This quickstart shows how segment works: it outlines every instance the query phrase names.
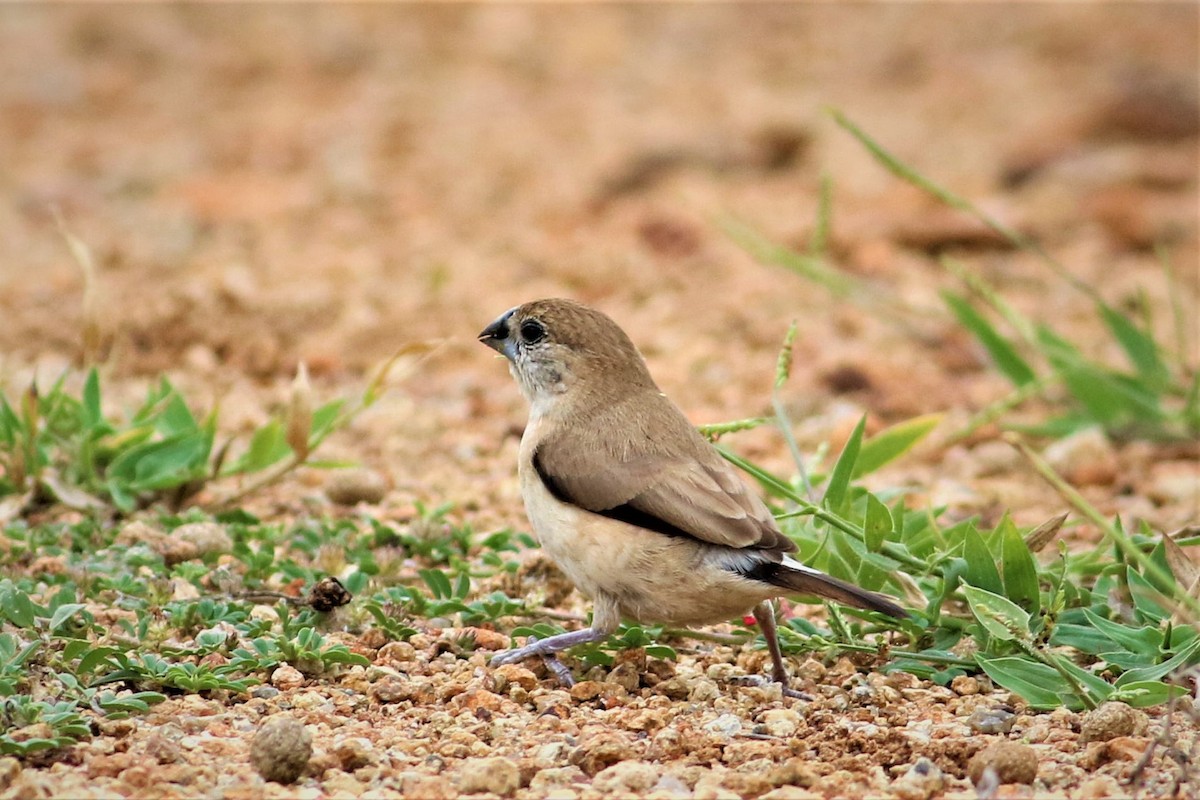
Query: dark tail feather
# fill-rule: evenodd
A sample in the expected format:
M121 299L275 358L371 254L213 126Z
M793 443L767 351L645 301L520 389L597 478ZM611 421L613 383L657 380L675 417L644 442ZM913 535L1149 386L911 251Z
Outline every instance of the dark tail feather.
M796 593L813 595L855 607L879 612L898 619L909 618L908 612L891 600L815 570L803 571L777 563L759 564L751 576Z

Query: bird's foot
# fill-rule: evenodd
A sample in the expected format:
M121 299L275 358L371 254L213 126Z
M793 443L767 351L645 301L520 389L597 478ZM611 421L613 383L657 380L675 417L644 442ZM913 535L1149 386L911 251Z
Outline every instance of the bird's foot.
M492 667L516 663L532 657L541 657L549 670L561 684L569 688L574 685L574 680L569 670L557 657L557 653L567 648L600 640L606 637L607 633L589 628L556 635L540 640L532 636L528 637L526 646L500 652L491 659L490 663Z
M536 636L529 636L525 647L502 652L493 657L491 661L492 666L514 663L528 657L540 655L547 668L560 684L566 688L574 687L575 681L568 667L552 652L537 652L536 646L539 641Z

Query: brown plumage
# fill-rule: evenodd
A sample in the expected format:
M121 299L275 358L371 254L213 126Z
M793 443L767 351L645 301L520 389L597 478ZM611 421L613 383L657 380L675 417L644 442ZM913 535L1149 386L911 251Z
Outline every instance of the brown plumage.
M556 299L531 302L506 312L481 333L480 340L504 354L532 409L518 460L523 496L533 528L544 548L580 590L597 601L592 627L498 655L492 663L506 663L597 639L614 630L622 616L646 622L701 624L722 621L754 609L770 645L776 680L786 678L772 620L765 620L771 597L793 593L814 595L899 617L907 614L892 601L821 573L790 558L797 546L781 533L768 508L655 384L630 338L608 316L573 301Z

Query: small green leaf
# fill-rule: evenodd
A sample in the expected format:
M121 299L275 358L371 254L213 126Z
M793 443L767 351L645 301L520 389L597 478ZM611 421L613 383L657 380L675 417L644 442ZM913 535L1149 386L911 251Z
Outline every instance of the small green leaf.
M997 529L1001 542L1004 595L1026 610L1037 614L1041 609L1041 602L1037 566L1024 539L1009 516L1005 514Z
M179 394L173 391L155 426L159 433L165 438L181 436L195 432L198 428L197 422L187 405Z
M76 673L82 675L92 674L99 668L112 668L118 666L126 666L114 660L114 656L118 653L116 648L98 645L83 655L75 669Z
M80 603L69 603L58 606L51 618L49 625L49 629L52 633L57 631L62 626L72 617L79 612L86 608L86 604Z
M985 630L994 638L1007 641L1018 640L1023 641L1029 638L1030 615L1014 603L1006 598L973 586L964 586L960 589L966 597L973 613Z
M866 496L866 511L864 525L865 544L870 551L879 552L886 538L893 530L893 522L889 508L873 494L868 492Z
M470 575L465 571L458 573L455 583L452 596L457 599L464 599L469 595L471 587L471 582Z
M646 655L656 658L668 660L677 660L677 653L672 647L660 644L651 644L644 647Z
M853 474L856 478L871 473L906 453L932 431L942 420L943 414L927 414L898 423L883 430L863 442L856 461Z
M1163 595L1158 589L1129 564L1126 568L1126 578L1135 609L1144 618L1156 624L1169 617L1171 612L1163 604Z
M1164 637L1162 631L1156 627L1146 626L1135 628L1105 619L1097 615L1088 609L1083 609L1083 615L1097 631L1117 644L1135 653L1158 653L1162 646Z
M316 409L313 413L309 439L309 449L315 449L337 426L342 410L345 405L345 400L337 399L327 403Z
M1002 594L1004 590L1000 574L996 564L996 560L973 523L963 527L963 557L968 565L964 578L969 585L997 594Z
M32 628L36 624L37 608L27 594L8 582L4 585L0 587L0 611L15 625L22 628Z
M1019 695L1034 709L1045 710L1053 709L1063 705L1063 697L1073 694L1071 686L1054 668L1044 664L1018 657L987 658L977 655L976 662L995 683Z
M1097 634L1097 630L1092 626L1064 622L1060 621L1054 626L1050 640L1051 644L1056 647L1070 647L1089 655L1097 656L1113 647L1112 641ZM1148 660L1142 663L1151 663L1153 656L1147 656Z
M269 421L255 430L245 453L232 463L221 470L223 475L258 472L278 462L290 455L291 449L286 442L284 429L280 420L276 418Z
M149 491L174 487L193 479L205 469L212 441L204 431L196 431L167 439L140 444L121 453L111 464L108 471L109 479L131 492Z
M443 571L435 569L421 569L418 573L430 589L434 598L440 600L453 598L453 589L448 577Z
M830 476L824 497L824 503L829 509L839 513L844 513L848 504L848 489L861 445L866 422L865 414L859 421L843 448Z
M1145 708L1160 705L1174 698L1185 696L1188 692L1185 687L1167 684L1160 681L1134 681L1119 687L1109 699L1124 701L1131 706Z
M103 420L101 408L101 396L98 373L94 366L89 371L83 388L81 409L83 426L90 431L98 428Z
M1120 676L1117 681L1117 686L1122 687L1130 683L1151 680L1157 680L1185 666L1189 665L1200 658L1200 638L1198 638L1171 658L1159 664L1131 669Z

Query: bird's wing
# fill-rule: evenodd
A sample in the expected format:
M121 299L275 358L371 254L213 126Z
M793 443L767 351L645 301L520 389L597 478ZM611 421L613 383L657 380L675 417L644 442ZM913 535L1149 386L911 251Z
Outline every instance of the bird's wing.
M716 545L760 550L781 554L795 550L795 544L781 534L768 508L723 458L667 400L659 397L658 414L631 419L620 406L606 410L601 416L586 423L604 434L594 447L578 447L579 436L552 435L537 443L532 464L552 494L567 503L662 533L687 536Z

